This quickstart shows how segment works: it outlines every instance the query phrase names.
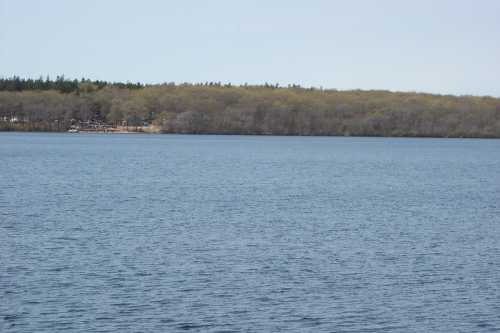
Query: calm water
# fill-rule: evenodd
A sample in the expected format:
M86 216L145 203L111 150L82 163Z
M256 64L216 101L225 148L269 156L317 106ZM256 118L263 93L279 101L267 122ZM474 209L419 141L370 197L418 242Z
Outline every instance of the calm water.
M0 133L0 332L242 332L491 332L500 330L500 140L256 137L222 136L45 134Z

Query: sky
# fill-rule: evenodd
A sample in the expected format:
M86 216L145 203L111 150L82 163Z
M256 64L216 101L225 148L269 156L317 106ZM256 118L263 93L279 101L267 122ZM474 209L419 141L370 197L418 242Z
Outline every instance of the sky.
M71 78L87 78L114 81L126 81L150 83L219 81L225 83L243 84L278 83L282 85L295 84L343 90L350 89L430 92L440 94L500 96L500 1L496 0L372 0L300 0L212 0L208 1L180 0L0 0L0 76L34 77L64 75Z

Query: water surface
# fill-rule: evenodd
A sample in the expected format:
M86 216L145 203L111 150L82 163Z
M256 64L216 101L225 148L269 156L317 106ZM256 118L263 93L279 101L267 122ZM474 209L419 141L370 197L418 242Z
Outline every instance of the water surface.
M0 332L242 332L491 332L500 330L500 140L288 137L0 133Z

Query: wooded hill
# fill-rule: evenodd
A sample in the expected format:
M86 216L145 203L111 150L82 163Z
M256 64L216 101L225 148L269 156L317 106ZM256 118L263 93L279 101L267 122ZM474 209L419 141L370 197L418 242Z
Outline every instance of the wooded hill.
M112 83L103 81L79 80L69 80L59 76L56 80L44 79L22 79L15 77L0 80L0 130L66 131L74 121L87 121L96 120L112 124L127 124L131 126L141 126L145 123L155 125L161 132L172 133L298 135L446 137L489 137L500 138L500 99L491 97L458 96L380 91L344 91L304 88L297 86L281 87L269 84L258 86L236 86L214 82L195 84L173 84L144 85L139 83Z

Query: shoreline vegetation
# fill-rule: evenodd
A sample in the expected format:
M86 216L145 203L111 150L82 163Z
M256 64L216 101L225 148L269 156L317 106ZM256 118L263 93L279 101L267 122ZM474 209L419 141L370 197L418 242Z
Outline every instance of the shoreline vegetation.
M118 83L86 79L72 80L60 76L53 80L49 78L23 79L18 77L0 78L0 131L21 131L135 133L224 134L271 135L340 136L431 137L500 138L500 98L489 97L441 95L409 92L394 92L378 90L364 91L360 90L342 91L293 85L284 87L274 84L236 86L217 82L175 84L171 83L148 85L137 83Z

